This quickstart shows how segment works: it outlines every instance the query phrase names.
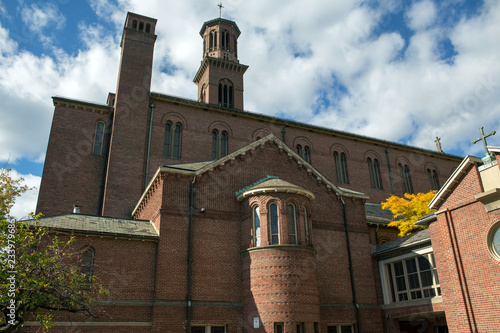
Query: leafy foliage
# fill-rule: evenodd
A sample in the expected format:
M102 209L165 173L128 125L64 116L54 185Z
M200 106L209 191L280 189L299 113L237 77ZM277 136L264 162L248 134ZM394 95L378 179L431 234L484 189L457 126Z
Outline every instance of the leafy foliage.
M2 266L0 273L0 332L15 332L21 327L27 318L34 319L41 324L44 331L48 330L53 324L53 319L56 311L66 311L74 313L83 313L93 317L97 317L97 296L108 292L95 282L97 277L84 275L80 270L79 263L81 252L75 250L73 244L75 238L64 235L59 236L55 233L39 226L37 221L39 216L30 215L34 218L29 223L8 219L9 212L17 196L26 191L26 187L20 186L21 180L13 180L8 174L9 170L3 169L0 181L1 188L0 217L0 262Z
M425 228L425 226L419 226L414 224L418 221L418 219L434 211L428 207L429 202L433 199L437 192L438 191L431 191L427 193L409 194L405 192L404 197L400 197L393 195L383 202L382 203L382 208L386 210L390 210L396 220L390 223L389 226L393 226L398 228L399 232L398 236L401 237L408 235L414 232Z

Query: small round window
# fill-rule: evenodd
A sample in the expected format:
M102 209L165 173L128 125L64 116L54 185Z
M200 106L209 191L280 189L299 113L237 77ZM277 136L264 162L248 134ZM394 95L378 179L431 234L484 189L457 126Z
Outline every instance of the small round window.
M498 260L500 261L500 222L497 222L490 230L488 236L488 245L490 253Z

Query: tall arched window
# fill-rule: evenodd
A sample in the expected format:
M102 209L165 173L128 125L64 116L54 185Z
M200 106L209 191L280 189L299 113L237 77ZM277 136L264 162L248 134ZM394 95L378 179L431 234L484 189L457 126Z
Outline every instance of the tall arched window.
M211 30L209 36L209 46L211 50L217 47L217 31Z
M371 187L374 188L378 189L382 189L381 177L379 164L378 159L373 159L369 158L367 159L369 170L371 183Z
M137 29L137 20L133 20L132 24L132 28L135 29Z
M233 108L234 106L233 98L234 96L234 91L233 84L228 80L221 80L219 83L218 97L218 101L219 105L224 107Z
M310 163L310 150L309 146L305 145L307 146L302 147L302 145L298 144L297 147L297 154L301 157L307 162Z
M336 173L337 182L340 184L349 184L346 160L346 156L344 152L338 153L339 152L334 152L334 158Z
M254 246L260 246L261 244L261 236L260 217L260 211L259 206L255 206L253 210L254 230Z
M150 33L151 26L149 22L148 24L147 22L145 32L148 33Z
M438 178L438 175L436 170L427 169L427 171L429 178L432 190L439 190L440 186Z
M278 211L277 204L274 203L269 206L269 222L270 238L271 244L279 244L279 232L278 215Z
M296 215L295 206L289 203L288 208L288 216L289 236L289 243L292 244L297 244L297 232Z
M213 160L221 158L227 155L228 150L227 145L228 147L228 135L226 131L219 132L218 130L214 130L212 133L213 148L212 149L212 156Z
M104 134L104 130L105 126L104 122L100 121L98 123L97 121L94 139L93 154L97 155L101 155L102 154L102 150Z
M141 22L139 22L139 29L141 32L144 28L144 24L141 20Z
M172 123L167 122L165 128L164 154L165 157L180 158L181 156L181 141L182 127L180 124L176 124L174 129Z
M404 192L407 193L413 193L413 189L411 179L409 166L405 164L405 165L400 164L398 165Z
M94 260L95 252L93 248L92 247L88 247L81 253L80 262L80 272L86 276L87 282L91 282L92 280L94 264Z
M230 45L230 36L229 31L225 30L223 30L222 33L222 46L225 50L229 51Z

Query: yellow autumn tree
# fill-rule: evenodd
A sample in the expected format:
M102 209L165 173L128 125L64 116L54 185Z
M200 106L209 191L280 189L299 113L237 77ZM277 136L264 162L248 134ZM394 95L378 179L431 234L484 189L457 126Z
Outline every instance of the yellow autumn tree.
M429 191L431 192L414 194L405 193L403 198L393 195L383 202L382 203L382 208L391 211L395 220L387 225L397 227L399 230L398 237L403 237L426 227L414 224L418 221L418 219L434 211L428 207L429 202L433 199L437 192L438 191Z

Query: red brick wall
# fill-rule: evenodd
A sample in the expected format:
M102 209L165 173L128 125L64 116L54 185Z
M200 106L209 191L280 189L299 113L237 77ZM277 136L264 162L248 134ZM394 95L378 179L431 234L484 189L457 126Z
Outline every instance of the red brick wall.
M447 320L451 332L463 332L477 329L478 332L496 332L500 324L498 313L500 309L500 290L495 282L500 276L500 262L493 258L490 254L487 247L487 235L492 225L500 220L500 211L496 210L487 213L480 202L475 201L473 195L481 192L477 168L473 166L458 186L449 196L441 208L449 210L437 213L438 220L430 225L430 230L442 291Z

